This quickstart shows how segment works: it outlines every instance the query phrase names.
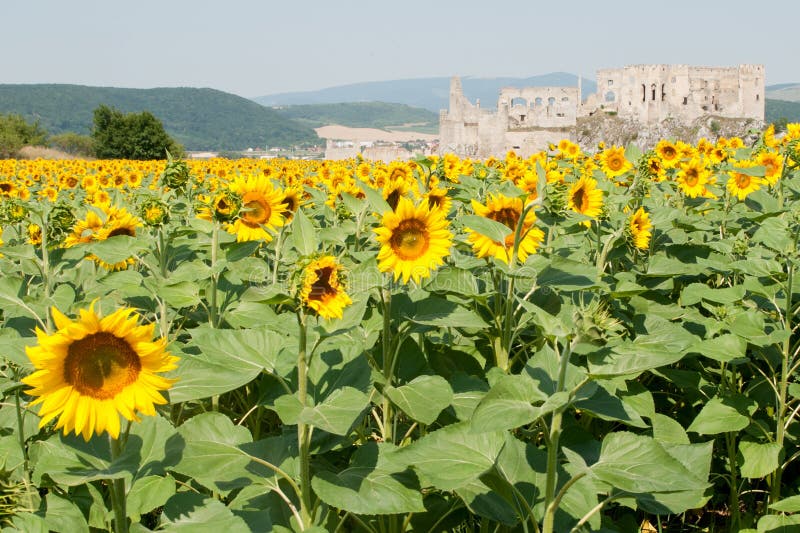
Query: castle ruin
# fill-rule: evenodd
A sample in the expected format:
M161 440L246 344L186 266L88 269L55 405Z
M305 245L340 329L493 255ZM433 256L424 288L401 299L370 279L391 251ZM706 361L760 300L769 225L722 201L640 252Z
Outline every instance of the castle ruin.
M440 113L440 151L454 153L463 157L485 158L491 156L501 157L509 150L513 150L523 157L547 148L548 144L567 138L576 141L576 127L580 119L601 113L631 120L644 129L670 119L685 126L700 118L709 116L764 121L764 102L765 80L763 65L740 65L736 67L697 67L685 65L634 65L616 69L597 70L597 92L582 101L579 80L578 87L534 87L501 89L496 109L481 108L479 100L473 105L463 94L460 78L452 77L449 98L449 109Z

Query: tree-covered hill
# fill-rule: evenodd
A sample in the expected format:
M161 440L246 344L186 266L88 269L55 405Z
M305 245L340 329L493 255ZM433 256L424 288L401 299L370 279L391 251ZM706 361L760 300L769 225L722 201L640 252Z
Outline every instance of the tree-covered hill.
M19 114L29 121L36 121L52 135L68 131L84 134L91 133L94 109L103 104L127 112L148 111L161 120L168 133L190 150L241 150L249 147L286 146L321 142L312 128L292 120L284 115L244 98L217 90L205 88L175 88L133 89L54 84L18 85L0 84L0 113Z
M783 121L790 122L800 122L800 102L787 101L771 99L767 99L765 103L765 122L770 123L778 123Z
M281 115L312 127L316 127L332 124L337 124L350 127L360 127L384 129L389 128L406 127L417 131L423 129L427 130L433 128L438 131L439 115L426 109L414 107L408 105L382 102L358 102L356 103L347 103L296 105L275 108Z

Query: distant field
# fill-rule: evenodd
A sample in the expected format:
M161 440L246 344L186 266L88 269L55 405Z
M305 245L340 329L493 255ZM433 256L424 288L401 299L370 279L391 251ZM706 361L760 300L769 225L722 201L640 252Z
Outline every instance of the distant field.
M318 136L322 138L331 139L361 141L373 141L404 142L418 140L434 140L438 139L438 134L420 132L416 131L389 131L373 128L356 128L339 125L326 125L315 129Z
M800 102L800 84L773 90L766 90L766 98L771 99L794 102Z

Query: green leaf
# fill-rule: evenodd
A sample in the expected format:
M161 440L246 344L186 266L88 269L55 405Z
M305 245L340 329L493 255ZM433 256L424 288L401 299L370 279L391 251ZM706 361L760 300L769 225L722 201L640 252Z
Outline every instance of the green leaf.
M393 460L391 456L396 448L392 444L370 442L358 448L348 468L338 473L326 471L319 471L312 480L314 491L324 502L333 507L356 514L367 515L400 514L416 512L425 512L420 488L416 476L404 465Z
M419 473L423 486L429 484L441 490L453 490L478 479L481 475L492 467L504 444L505 432L471 433L468 421L450 425L428 434L412 444L397 451L397 459L411 466Z
M776 443L760 443L742 440L739 444L739 452L740 472L743 477L748 478L763 478L773 472L779 467L780 457L782 450L780 445Z
M757 526L758 533L800 533L800 515L764 515L759 520Z
M429 297L415 303L413 308L408 310L407 318L412 322L423 325L445 327L473 328L480 329L489 326L477 313L454 302L437 297Z
M359 390L352 387L342 387L331 392L322 403L312 406L303 407L296 395L285 395L276 399L274 408L284 423L293 425L302 422L336 435L347 435L353 425L369 404L369 397Z
M85 245L87 254L93 254L103 261L110 264L114 264L122 262L148 249L148 244L144 239L126 235L117 235L106 239Z
M690 444L689 438L682 426L676 421L660 413L656 413L652 420L653 435L654 439L658 440L663 444L669 443L680 444Z
M513 374L502 376L481 399L472 416L470 424L471 431L476 433L496 431L517 428L531 423L542 415L542 408L532 405L546 400L549 396L540 389L536 381L526 374L518 375Z
M783 253L790 253L792 250L793 240L792 233L786 220L781 217L771 217L761 221L752 238L753 242L760 243L769 248L775 251Z
M770 508L780 512L784 512L791 513L800 512L800 495L796 495L794 496L788 497L770 505Z
M596 268L585 263L557 256L550 258L536 255L529 257L524 267L538 272L537 281L538 286L558 290L571 291L591 288L599 286Z
M380 215L383 215L385 212L393 210L382 196L381 192L362 182L359 184L362 190L365 194L367 200L372 208Z
M72 533L89 532L89 527L83 514L76 504L68 499L51 492L47 494L46 499L47 509L45 515L45 522L49 530L60 533Z
M225 505L215 498L206 497L196 493L184 492L176 494L166 502L163 513L164 527L159 530L171 533L177 532L196 533L218 533L223 530L227 533L249 533L250 529L242 518L236 516Z
M750 423L749 418L738 409L729 403L725 403L721 398L713 398L705 404L687 430L701 434L707 435L711 435L729 432L737 432L747 427Z
M158 289L157 294L160 298L164 299L169 306L174 309L178 309L188 307L193 307L199 304L201 300L199 294L199 289L197 284L192 282L185 281L176 283L160 285Z
M171 375L179 380L170 390L170 399L174 402L183 402L223 394L250 382L264 370L275 374L287 342L286 338L275 332L261 329L221 330L202 327L190 331L192 338L189 346L198 348L201 353L183 353L177 370Z
M303 209L299 209L295 214L291 224L292 230L292 236L295 248L301 256L309 256L319 251L319 241L315 227L306 215Z
M459 219L465 227L471 229L480 234L489 238L497 243L505 244L507 236L511 235L515 228L511 228L500 222L480 216L474 215L463 215Z
M695 352L714 360L724 363L729 363L735 361L746 361L746 356L747 342L742 338L737 335L726 333L710 339L698 340L689 348L688 352Z
M453 398L453 392L448 382L440 376L432 376L424 375L416 378L407 384L396 388L389 386L384 389L384 394L399 408L415 421L429 425L435 422L441 411L449 406Z
M255 240L251 241L236 242L225 245L223 249L225 253L225 260L229 263L233 263L242 259L252 256L261 244L261 241ZM204 279L199 277L195 280Z
M596 478L617 488L632 493L671 492L693 490L704 490L710 485L687 469L683 464L673 457L656 441L649 437L626 432L615 432L609 434L603 439L599 461L589 468Z
M176 486L175 482L171 477L159 476L146 476L135 481L126 496L126 506L127 516L131 518L134 522L138 522L141 516L163 505L176 491Z

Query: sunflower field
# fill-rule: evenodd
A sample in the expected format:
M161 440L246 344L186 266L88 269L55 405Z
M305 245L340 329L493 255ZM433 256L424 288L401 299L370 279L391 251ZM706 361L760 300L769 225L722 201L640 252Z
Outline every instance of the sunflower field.
M526 159L509 152L503 159L471 160L448 155L404 162L259 160L74 161L0 160L0 525L7 531L422 532L779 532L800 530L800 271L800 124L790 124L781 137L769 127L751 147L736 138L693 144L664 139L652 151L613 146L586 151L566 140Z

